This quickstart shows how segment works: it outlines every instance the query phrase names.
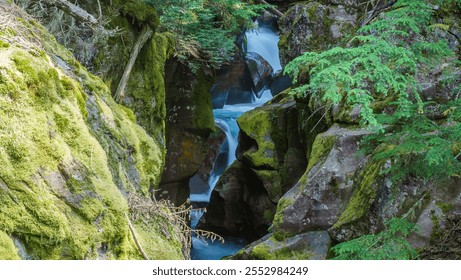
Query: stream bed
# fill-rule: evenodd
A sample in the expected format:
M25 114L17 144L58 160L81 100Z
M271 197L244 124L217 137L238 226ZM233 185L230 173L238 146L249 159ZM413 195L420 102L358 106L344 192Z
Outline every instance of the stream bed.
M214 163L208 182L208 188L205 192L199 193L190 193L190 199L192 203L204 205L209 202L211 193L225 169L236 160L235 154L238 143L239 128L237 124L237 119L244 113L264 104L272 98L271 92L267 87L259 92L253 92L251 98L242 93L242 97L239 101L239 94L235 99L235 93L231 101L227 98L228 91L223 91L218 98L224 100L222 107L213 109L213 113L216 126L220 128L225 134L225 139L220 148L219 153ZM272 76L282 68L280 62L279 57L278 42L279 38L274 28L269 25L263 24L254 29L248 30L245 34L245 43L242 47L245 53L255 53L261 56L272 68ZM234 254L247 245L247 241L242 238L237 237L223 236L225 243L203 239L193 235L192 242L191 259L200 260L216 260ZM191 214L191 227L194 229L203 214L203 210L193 210Z

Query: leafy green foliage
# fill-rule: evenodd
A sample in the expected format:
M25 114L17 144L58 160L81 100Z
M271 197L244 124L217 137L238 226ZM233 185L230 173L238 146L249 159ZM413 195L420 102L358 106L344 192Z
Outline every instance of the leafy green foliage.
M461 167L460 157L461 155L461 117L461 103L458 99L443 106L439 105L443 113L447 115L447 121L443 122L431 120L427 116L414 112L412 119L396 124L395 119L384 116L383 123L389 124L392 129L390 133L386 132L380 132L369 137L365 140L368 147L374 148L378 145L386 145L386 149L383 149L374 155L374 159L379 160L386 159L390 160L391 164L384 172L390 175L394 181L398 181L409 175L427 180L435 178L440 179L447 178L460 175Z
M446 42L432 35L435 29L446 28L432 21L434 11L427 1L399 0L390 11L383 14L373 22L359 29L356 36L348 43L347 47L338 47L319 53L308 52L288 64L285 71L291 75L295 82L305 73L309 73L309 83L300 85L292 91L303 96L314 96L326 102L361 108L361 122L377 132L366 139L369 154L380 144L382 148L374 156L374 160L389 160L391 166L385 171L396 181L409 175L424 179L437 178L446 178L461 173L461 133L460 118L461 104L458 98L461 92L460 87L455 87L450 101L424 103L420 96L421 88L417 78L439 70L442 64L448 65L441 75L447 84L459 82L459 66L454 63L454 54L448 47ZM440 4L450 5L459 4L455 1L451 0Z
M415 225L410 223L406 219L393 218L386 223L386 229L378 234L365 235L347 242L344 242L332 247L333 252L338 256L334 259L344 260L346 259L353 260L405 260L414 259L417 257L417 253L405 239L410 233L417 231Z
M249 23L252 17L256 17L260 11L267 7L264 5L252 5L239 0L145 0L153 4L157 9L160 15L161 25L161 30L173 33L177 41L175 55L182 62L186 63L194 71L204 64L210 67L217 67L232 55L235 49L234 39L236 34L241 30L242 26Z
M423 35L425 29L430 23L432 12L432 8L423 1L407 0L400 0L395 5L394 9L384 14L382 18L367 25L358 30L358 35L351 39L347 47L337 47L320 53L308 52L289 63L286 67L285 72L291 75L296 83L299 75L308 71L310 79L309 83L295 88L293 92L302 95L318 96L325 102L339 103L344 100L348 106L361 106L361 116L363 123L381 128L372 107L373 102L389 97L395 100L396 109L394 116L398 118L407 118L412 116L411 106L416 103L421 110L423 104L418 94L420 90L415 77L421 69L437 63L443 58L453 55L444 41L427 41Z
M442 179L461 175L461 86L452 86L459 83L460 64L455 59L455 55L448 47L447 42L435 34L446 32L451 27L434 20L435 12L431 4L439 4L446 11L450 6L459 10L459 0L442 1L398 0L390 10L378 16L371 23L360 28L346 46L336 47L319 53L311 52L305 53L288 64L285 69L298 86L291 92L305 98L314 98L327 104L331 103L350 108L360 108L361 124L375 130L373 134L365 139L364 147L367 154L372 154L375 161L386 162L384 172L396 182L410 176L425 180ZM404 238L416 229L404 219L393 218L386 225L386 229L378 234L366 235L350 241L339 244L332 248L338 259L416 259L416 253ZM441 72L438 82L445 81L453 90L452 95L438 100L434 95L429 103L420 96L422 89L420 82L424 76L430 76Z

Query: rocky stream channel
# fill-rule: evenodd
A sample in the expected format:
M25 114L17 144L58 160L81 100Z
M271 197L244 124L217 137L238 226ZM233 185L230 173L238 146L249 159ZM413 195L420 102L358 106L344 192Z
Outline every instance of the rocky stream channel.
M259 23L255 22L255 27L244 33L241 47L243 51L245 63L250 71L242 71L238 80L243 81L251 79L253 87L237 87L231 84L226 88L219 88L217 84L213 86L211 92L213 96L213 113L216 125L224 132L225 138L219 149L208 180L204 183L198 175L192 177L189 182L191 191L190 200L192 204L205 206L209 203L211 194L221 175L236 159L236 151L238 144L239 129L237 120L242 114L259 106L270 100L273 96L270 86L273 77L280 74L282 68L280 64L278 46L279 37L273 21ZM224 242L208 240L194 236L192 244L191 259L218 259L234 254L248 243L243 237L224 236ZM195 229L203 214L203 210L193 210L191 214L191 226Z

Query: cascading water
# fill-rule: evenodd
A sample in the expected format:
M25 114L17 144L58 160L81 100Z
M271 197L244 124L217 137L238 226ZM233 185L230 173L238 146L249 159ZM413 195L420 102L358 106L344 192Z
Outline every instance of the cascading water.
M212 191L225 169L236 160L235 154L238 142L239 129L236 121L239 116L248 111L260 106L271 99L272 95L270 90L265 89L260 92L254 94L260 98L250 98L254 101L247 103L248 97L242 98L241 102L236 102L235 98L230 102L225 102L223 107L214 109L213 112L216 125L225 133L226 137L220 148L219 154L216 159L208 181L208 187L207 191L200 193L191 193L190 197L191 203L208 203ZM246 32L246 46L243 46L244 51L259 54L272 68L273 74L281 69L279 57L278 42L279 38L274 29L267 26L261 26ZM233 237L225 237L225 243L205 241L199 238L193 237L191 255L191 259L218 259L235 253L246 245L246 241L242 239ZM194 209L191 214L191 225L194 229L203 213L203 212ZM217 98L223 99L222 95Z

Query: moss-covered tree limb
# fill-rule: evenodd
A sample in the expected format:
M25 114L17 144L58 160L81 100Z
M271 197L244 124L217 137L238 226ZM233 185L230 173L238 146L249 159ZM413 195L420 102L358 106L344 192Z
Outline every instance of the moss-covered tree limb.
M125 95L125 88L129 79L132 69L139 53L142 48L148 40L153 36L154 30L147 24L146 24L137 39L134 45L131 53L130 58L126 66L122 77L120 81L116 91L114 95L114 99L118 102L122 101Z
M41 0L44 2L48 5L56 6L58 8L62 10L66 13L71 15L72 17L76 18L81 21L87 23L94 25L98 23L98 20L88 12L74 4L66 0Z

